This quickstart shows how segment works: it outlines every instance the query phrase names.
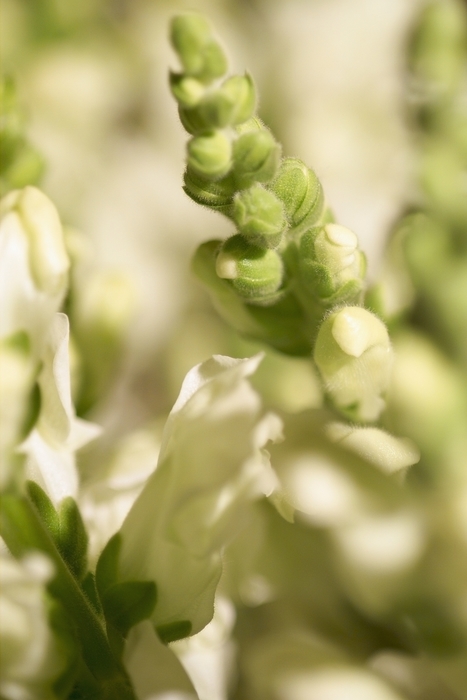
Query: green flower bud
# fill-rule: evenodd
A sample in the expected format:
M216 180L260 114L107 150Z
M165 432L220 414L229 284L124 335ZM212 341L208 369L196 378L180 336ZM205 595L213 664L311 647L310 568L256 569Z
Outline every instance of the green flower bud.
M220 278L231 280L233 286L239 294L250 303L268 304L277 300L279 295L277 293L282 283L283 277L283 266L281 258L276 251L255 246L251 244L241 235L237 234L228 239L223 245L217 257L216 264L216 272Z
M305 165L301 160L294 158L287 158L282 161L278 174L271 186L274 193L283 201L287 217L291 226L297 233L301 233L319 221L323 212L324 204L323 193L321 184L314 172Z
M213 304L218 312L225 321L240 333L250 338L271 345L281 352L292 355L309 357L311 350L303 309L291 293L286 292L271 306L253 305L239 295L229 280L220 278L216 272L216 261L221 242L213 240L199 246L193 259L192 267L194 273L210 293Z
M344 296L348 300L350 296L357 297L362 290L362 280L365 270L365 260L363 255L358 249L358 239L355 233L343 226L333 223L329 223L322 227L316 227L305 233L300 240L299 253L299 268L301 277L305 287L315 296L322 300L331 300L333 304Z
M235 180L239 189L245 189L256 182L267 183L273 178L279 166L281 147L274 139L270 132L264 129L257 131L248 131L240 136L234 144L233 151Z
M206 119L213 127L222 128L228 125L235 125L240 124L250 119L255 111L256 101L256 93L253 81L249 73L242 76L234 76L226 80L219 89L205 98L200 108Z
M262 121L256 116L254 116L240 124L236 125L235 130L238 136L253 131L267 131L267 129Z
M195 107L203 97L205 93L205 86L195 78L171 72L170 75L170 87L173 95L181 107L189 109Z
M256 96L254 84L250 76L246 74L245 76L234 76L226 80L218 89L211 91L189 109L180 109L180 117L184 126L189 132L194 134L213 129L222 129L228 126L234 126L250 119L254 111L256 102ZM186 104L181 106L190 107Z
M194 137L187 143L187 162L191 170L204 179L211 180L216 180L221 178L227 174L231 167L232 161L231 157L232 153L232 147L230 139L222 132L218 131L214 131L210 133Z
M282 203L271 192L264 188L260 183L252 185L249 189L240 192L235 196L233 204L233 218L240 232L250 243L262 247L274 248L279 245L286 222Z
M199 176L189 167L184 175L184 185L183 189L192 200L201 205L207 206L226 215L230 215L233 196L235 192L235 186L230 175L217 181L213 181L209 182Z
M214 38L209 22L202 16L195 13L189 13L173 18L171 26L171 42L179 56L185 72L189 75L197 77L201 81L208 83L224 75L227 69L227 60L223 50Z
M315 361L325 382L327 391L337 408L353 420L365 422L377 420L385 405L381 396L388 386L392 364L392 351L386 327L378 318L364 308L355 306L340 308L327 317L321 326L317 336L314 354Z

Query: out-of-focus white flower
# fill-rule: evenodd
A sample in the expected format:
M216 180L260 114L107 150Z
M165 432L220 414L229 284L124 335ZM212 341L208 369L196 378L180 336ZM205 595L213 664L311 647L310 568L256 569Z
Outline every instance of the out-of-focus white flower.
M321 637L302 631L295 630L280 634L269 634L257 640L244 662L243 671L248 683L251 695L256 700L268 700L272 698L279 700L403 700L405 696L400 695L391 685L372 671L352 660L337 647L324 641Z
M425 700L457 700L458 696L453 694L436 673L436 665L433 660L418 656L411 656L405 653L388 650L384 650L374 655L369 662L369 666L383 677L387 679L403 692L407 693L410 698L419 698Z
M126 435L118 444L108 463L97 473L96 477L82 484L80 495L80 508L88 529L90 539L88 554L90 560L95 561L106 543L120 528L130 509L156 465L160 447L160 432L157 425L150 425Z
M173 643L171 646L179 658L190 677L198 694L200 700L226 700L234 651L233 640L229 637L235 621L235 608L227 598L216 596L214 616L210 623L200 632L192 637Z
M364 669L355 668L344 664L319 668L293 675L279 682L276 697L280 700L403 700L402 696L374 674Z
M39 376L39 382L41 393L41 411L35 428L18 449L27 455L26 475L44 488L55 503L67 496L77 497L78 479L75 461L75 451L99 434L100 428L94 424L76 418L71 398L68 345L69 341L69 324L67 316L58 312L52 322L43 352L43 366Z
M52 576L52 565L43 554L32 554L20 561L16 561L8 554L0 552L0 648L1 652L0 665L0 696L6 700L46 700L54 698L51 687L54 681L63 669L64 658L58 646L48 621L45 597L45 585Z
M127 638L123 660L139 700L196 700L197 697L192 684L176 655L160 641L150 622L144 621L132 628Z
M154 580L158 588L158 601L151 619L159 629L183 622L188 632L197 633L212 619L215 590L222 570L222 549L242 528L242 520L250 502L273 491L277 484L277 479L262 448L267 441L278 437L281 423L274 415L262 415L260 399L246 379L258 367L261 356L243 360L216 356L189 371L165 428L157 470L149 479L122 526L121 578L135 580Z
M353 600L366 611L377 615L386 613L407 590L408 580L415 572L427 547L428 532L424 519L416 512L407 508L401 508L392 512L375 514L365 513L345 527L333 530L333 537L336 544L336 561L341 573L341 579Z
M22 190L13 190L0 202L0 297L2 301L2 312L0 320L0 337L8 336L18 331L26 331L30 336L35 353L40 354L50 322L62 303L68 284L69 259L65 249L61 224L55 207L45 195L36 188L28 186Z
M373 464L385 473L390 474L404 470L418 462L420 458L420 453L417 447L410 439L398 438L389 434L384 431L374 427L357 427L338 422L334 422L327 425L327 434L330 439L354 452Z

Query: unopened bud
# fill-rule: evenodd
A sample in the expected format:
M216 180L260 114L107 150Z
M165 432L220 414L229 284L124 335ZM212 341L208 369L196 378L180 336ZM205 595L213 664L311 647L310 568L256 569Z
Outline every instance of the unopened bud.
M188 142L187 149L188 155L187 159L188 165L193 171L203 179L212 180L216 180L220 179L227 174L230 169L232 162L231 158L232 152L232 147L230 139L222 132L218 131L214 131L210 133L194 137Z
M215 127L222 128L228 125L234 126L242 123L250 119L254 112L256 104L256 93L253 81L249 73L242 76L234 76L226 80L216 92L206 98L205 102L202 106L203 112L210 117L209 120Z
M171 42L178 54L185 72L189 75L197 77L201 81L208 83L224 75L227 69L227 61L223 50L213 36L210 24L204 17L195 13L189 13L173 18L171 26Z
M222 179L210 182L200 177L190 168L184 173L184 185L183 189L192 200L201 205L207 206L219 212L229 215L231 210L233 196L235 191L235 186L230 175Z
M173 95L181 107L184 108L191 109L197 105L205 94L205 86L199 81L196 78L182 74L170 73L170 87Z
M223 245L216 260L216 271L219 277L231 281L238 294L251 303L271 303L277 299L277 292L283 280L283 266L281 258L276 251L255 246L247 242L243 236L237 234L228 239Z
M2 201L0 205L0 219L11 215L17 217L17 223L28 240L29 264L32 277L38 289L48 294L54 295L66 290L68 278L69 260L65 247L62 228L56 208L42 192L34 187L29 186L21 190L15 190L9 193Z
M302 232L319 222L324 206L323 193L321 184L315 173L297 158L287 158L282 161L278 174L271 186L275 194L283 201L287 217L291 226L297 233Z
M233 206L233 218L241 234L250 242L261 247L273 248L279 246L286 223L282 204L273 193L264 188L261 184L257 183L247 189L240 192L235 196Z
M377 420L385 405L382 396L389 383L392 361L392 351L386 327L378 318L364 308L354 306L340 308L326 318L320 328L315 345L314 358L325 382L327 391L337 408L353 420L365 422Z
M331 300L333 304L337 301L349 301L353 296L355 301L362 289L365 266L365 259L362 253L358 248L358 239L355 233L343 226L329 222L325 226L312 228L303 235L300 241L299 260L299 267L302 280L307 289L322 301Z
M248 131L240 136L234 144L233 152L234 164L234 176L239 189L245 189L256 182L267 183L273 178L279 165L280 157L280 146L274 139L270 132L264 129L257 131Z

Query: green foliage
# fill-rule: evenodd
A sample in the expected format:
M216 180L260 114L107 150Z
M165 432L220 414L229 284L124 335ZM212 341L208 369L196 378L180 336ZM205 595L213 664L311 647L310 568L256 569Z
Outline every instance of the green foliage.
M155 583L151 581L128 581L126 582L117 583L108 588L102 600L102 603L106 618L108 624L112 625L124 637L126 637L131 627L150 616L156 604L157 596L157 591Z
M77 505L73 498L69 497L62 500L57 511L43 489L33 481L27 481L27 488L28 495L67 565L72 573L78 580L82 579L87 570L87 557L88 537L87 532Z
M0 122L0 197L10 190L37 183L42 175L44 164L41 156L28 142L25 133L25 119L18 104L15 85L11 77L4 77L0 83L0 103L2 107L2 118Z

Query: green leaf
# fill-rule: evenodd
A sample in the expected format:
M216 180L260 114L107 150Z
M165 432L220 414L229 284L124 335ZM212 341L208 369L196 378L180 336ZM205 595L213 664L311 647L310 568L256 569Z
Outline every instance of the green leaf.
M60 521L56 510L52 502L49 497L41 487L35 481L26 481L26 491L29 498L43 522L52 538L57 544L59 537Z
M73 498L67 497L60 504L58 512L59 524L58 547L64 558L67 562L71 570L79 580L85 575L87 568L87 557L88 535L77 505Z
M158 626L156 630L162 642L165 644L179 640L189 636L192 626L191 622L187 620L182 620L176 622Z
M97 563L95 581L98 592L102 600L110 587L117 583L118 579L118 560L122 543L122 539L120 533L116 533L108 542L101 554Z
M79 640L84 663L89 671L88 678L93 677L112 691L113 695L106 692L105 698L115 697L124 700L135 700L135 695L131 688L124 668L110 646L102 620L98 616L65 562L38 511L28 499L15 494L1 494L0 523L0 532L12 555L20 559L33 550L42 552L49 556L55 568L55 575L49 586L49 591L62 605L71 618L75 633ZM85 696L74 694L76 698Z
M61 502L57 512L51 500L42 488L35 481L28 481L26 485L27 493L31 501L72 573L79 579L83 577L87 568L87 556L88 536L80 513L77 505L73 498L67 497Z
M125 581L127 582L118 583L110 587L103 598L102 602L106 618L110 624L118 630L124 638L127 634L131 627L150 616L155 606L157 598L157 589L155 583L151 581Z
M97 589L95 578L95 576L92 572L88 572L82 581L81 586L90 603L93 607L95 611L98 615L103 617L104 613Z

